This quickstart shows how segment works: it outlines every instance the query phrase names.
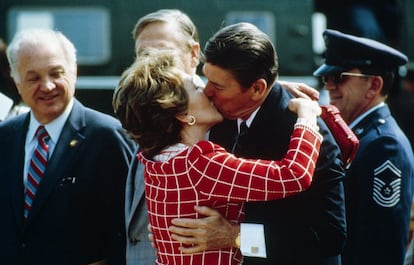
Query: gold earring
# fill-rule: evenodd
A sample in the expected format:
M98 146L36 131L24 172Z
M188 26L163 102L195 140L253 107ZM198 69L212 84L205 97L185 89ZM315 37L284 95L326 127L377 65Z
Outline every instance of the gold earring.
M189 116L191 120L191 122L190 120L187 124L191 126L194 125L195 125L196 121L196 119L193 115L189 115Z

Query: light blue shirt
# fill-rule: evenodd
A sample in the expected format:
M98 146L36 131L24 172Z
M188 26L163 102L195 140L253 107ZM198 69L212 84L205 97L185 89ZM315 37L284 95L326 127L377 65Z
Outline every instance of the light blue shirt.
M58 117L51 122L47 124L43 124L50 137L50 139L48 143L49 147L48 159L52 156L53 152L62 130L65 123L68 118L73 107L73 98L67 106L63 113ZM37 121L32 112L30 114L30 120L28 130L26 135L25 148L25 162L23 180L26 188L27 177L30 160L37 145L37 139L35 138L35 134L38 127L42 124Z

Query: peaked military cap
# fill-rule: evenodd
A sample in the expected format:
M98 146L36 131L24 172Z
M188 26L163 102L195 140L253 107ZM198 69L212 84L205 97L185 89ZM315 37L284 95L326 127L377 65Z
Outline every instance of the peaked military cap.
M366 68L380 73L394 71L398 66L405 65L408 61L407 56L396 50L386 45L374 40L347 34L334 30L327 29L323 33L326 49L325 63L316 70L313 74L315 76L321 76L339 73L354 68Z

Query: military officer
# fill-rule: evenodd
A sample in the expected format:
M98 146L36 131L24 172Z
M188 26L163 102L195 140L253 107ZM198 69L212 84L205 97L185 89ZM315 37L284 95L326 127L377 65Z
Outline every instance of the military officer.
M344 119L353 130L361 142L355 159L347 170L344 183L345 189L348 234L342 258L342 265L371 264L380 265L403 264L404 257L407 244L411 204L413 196L414 161L412 149L408 140L392 116L388 107L385 102L389 91L393 86L394 76L398 67L407 64L407 57L399 51L373 40L354 36L328 29L323 34L326 46L326 54L325 63L314 72L315 76L321 77L325 88L329 91L330 102L340 110Z

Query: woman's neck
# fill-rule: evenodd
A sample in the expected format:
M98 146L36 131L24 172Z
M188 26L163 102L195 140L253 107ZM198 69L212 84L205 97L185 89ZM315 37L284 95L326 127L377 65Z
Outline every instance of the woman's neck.
M192 125L194 126L186 125L182 128L181 135L181 139L182 137L181 143L185 144L186 145L191 146L195 144L200 141L208 139L207 138L207 133L209 129L210 128L205 128L204 126Z

